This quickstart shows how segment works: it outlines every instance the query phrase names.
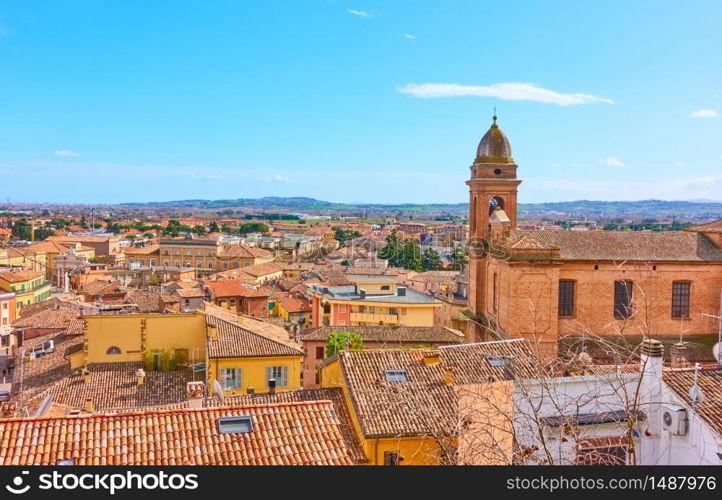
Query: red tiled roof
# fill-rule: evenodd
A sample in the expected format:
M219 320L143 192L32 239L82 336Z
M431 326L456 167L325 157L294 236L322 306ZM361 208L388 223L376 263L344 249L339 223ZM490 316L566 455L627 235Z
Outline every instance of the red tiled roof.
M8 282L12 283L23 282L34 279L45 275L42 271L24 270L19 270L17 271L8 271L0 273L0 278Z
M259 357L270 356L301 356L305 353L298 345L289 338L287 333L281 328L282 334L275 335L269 332L269 328L277 328L259 321L254 323L258 323L259 327L254 330L249 329L251 322L244 322L244 326L213 314L206 307L206 323L217 328L218 340L208 339L208 358L217 358Z
M0 465L55 465L58 460L74 460L76 465L351 465L352 459L343 437L340 422L330 401L305 402L190 410L172 410L120 415L94 415L89 417L31 418L0 421ZM220 433L218 421L222 416L251 416L252 430L247 433Z
M279 301L281 305L287 312L291 313L310 312L312 309L310 302L307 298L300 294L296 293L288 293L280 296Z
M681 231L677 232L607 231L591 231L537 230L535 231L513 231L510 240L505 246L513 250L558 250L560 260L666 261L685 262L722 262L722 251L703 235L698 233Z
M209 281L204 282L205 287L212 291L213 297L234 297L238 296L247 297L268 297L267 293L243 285L240 281L231 279L219 279L221 280Z
M709 370L700 370L697 379L698 386L702 391L704 395L702 402L696 404L697 413L706 423L720 435L722 435L722 371L715 369ZM692 407L689 392L695 382L694 369L675 371L663 371L663 380L684 402L687 406Z

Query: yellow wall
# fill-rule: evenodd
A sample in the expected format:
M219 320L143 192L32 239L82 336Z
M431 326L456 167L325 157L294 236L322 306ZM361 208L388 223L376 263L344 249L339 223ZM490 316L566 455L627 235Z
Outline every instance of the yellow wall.
M302 357L297 356L242 358L217 358L209 360L208 379L211 388L221 368L242 368L242 386L235 390L225 390L224 394L246 394L248 387L253 387L256 393L268 393L266 374L267 366L288 366L288 385L284 387L277 387L278 392L301 389Z
M368 465L384 465L384 453L388 451L399 453L402 459L399 465L439 465L439 446L434 439L422 436L408 437L395 437L367 438L363 435L338 359L333 359L321 368L320 383L321 388L338 387L342 388L346 405L351 415L354 427L359 437L368 461Z
M0 277L0 290L11 291L16 293L15 301L17 314L20 315L22 307L45 300L51 296L51 284L46 281L44 275L43 276L20 282L8 282Z
M143 361L143 351L164 350L171 352L176 349L187 349L191 356L194 348L200 361L205 359L205 322L203 314L182 314L162 315L140 315L86 316L87 363L110 362ZM121 354L110 355L106 351L112 346L120 347ZM141 338L145 333L145 341Z

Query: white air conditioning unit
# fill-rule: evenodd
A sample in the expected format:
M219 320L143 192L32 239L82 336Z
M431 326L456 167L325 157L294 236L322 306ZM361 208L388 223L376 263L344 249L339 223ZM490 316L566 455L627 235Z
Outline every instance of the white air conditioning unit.
M664 404L662 407L662 428L665 430L670 431L673 435L682 436L686 435L688 430L688 418L687 411L684 407L672 404Z

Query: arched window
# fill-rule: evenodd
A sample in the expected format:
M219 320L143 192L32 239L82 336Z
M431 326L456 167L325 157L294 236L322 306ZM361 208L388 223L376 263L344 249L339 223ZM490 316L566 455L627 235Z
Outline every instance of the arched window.
M107 355L117 355L121 354L121 351L119 347L115 346L112 346L108 348L106 352Z
M475 194L472 199L472 201L470 209L470 231L473 232L476 230L477 208L477 197Z

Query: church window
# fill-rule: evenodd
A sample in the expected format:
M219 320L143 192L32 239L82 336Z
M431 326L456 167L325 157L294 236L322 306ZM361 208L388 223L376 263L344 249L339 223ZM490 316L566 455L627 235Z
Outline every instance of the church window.
M614 317L621 319L626 319L631 317L633 312L632 309L633 282L625 280L615 281L614 298Z
M493 280L493 311L496 315L497 312L498 304L498 287L499 289L498 280L498 273L494 273Z
M559 283L558 310L558 315L561 317L570 317L574 315L574 306L575 282L571 280L560 280Z
M690 299L690 294L691 284L688 282L674 282L672 285L672 317L679 318L685 318L689 317Z

